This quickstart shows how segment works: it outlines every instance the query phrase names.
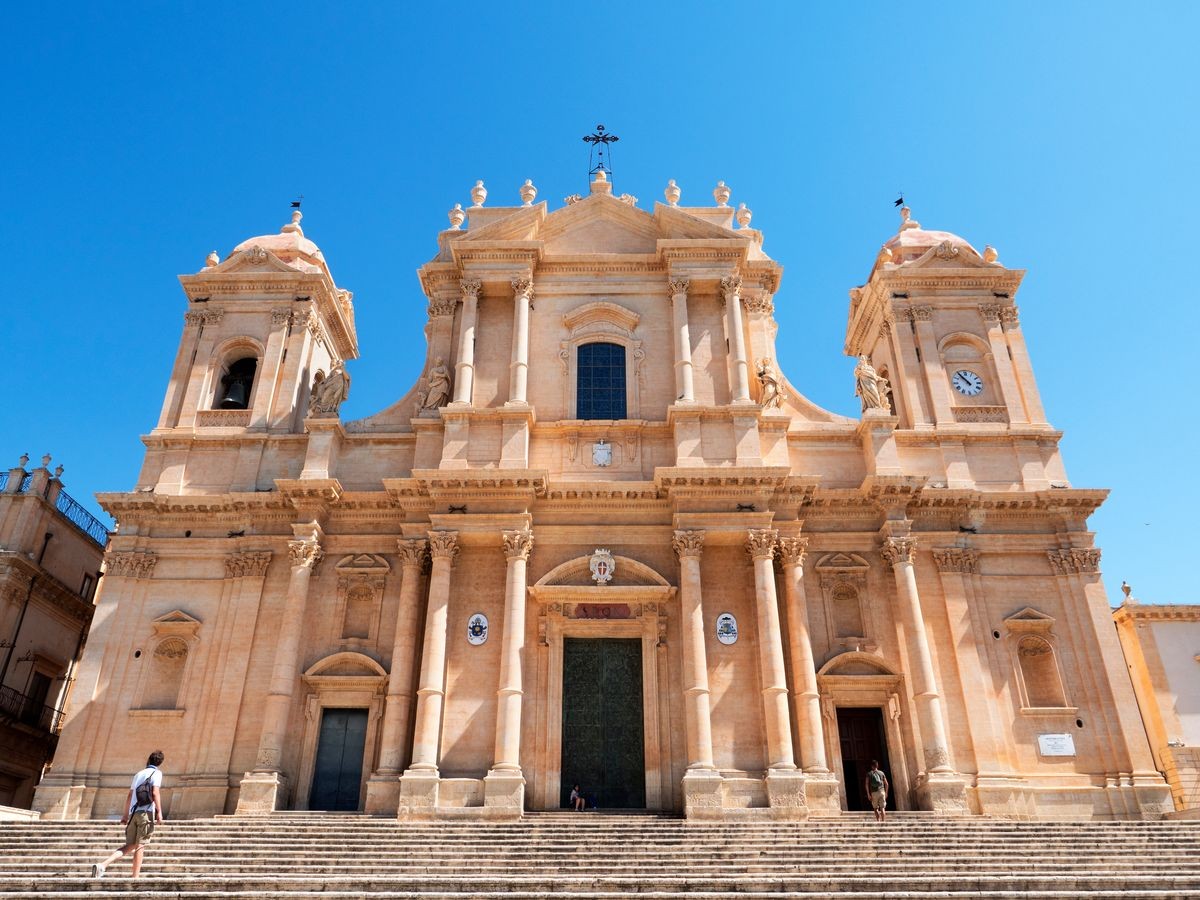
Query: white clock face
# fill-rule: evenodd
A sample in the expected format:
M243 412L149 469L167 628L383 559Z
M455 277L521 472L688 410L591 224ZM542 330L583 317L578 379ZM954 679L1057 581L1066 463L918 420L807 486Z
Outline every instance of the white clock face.
M953 387L960 393L967 396L974 396L979 394L983 388L983 380L974 372L967 370L959 370L954 373L951 379Z

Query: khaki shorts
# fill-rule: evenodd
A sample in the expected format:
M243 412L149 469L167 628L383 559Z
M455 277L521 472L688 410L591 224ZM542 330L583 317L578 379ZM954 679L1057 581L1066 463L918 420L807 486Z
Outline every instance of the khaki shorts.
M873 810L882 810L886 809L886 805L887 793L886 789L881 789L870 793L870 801Z
M140 811L132 814L126 826L126 845L142 846L150 842L154 828L154 822L152 814L147 811Z

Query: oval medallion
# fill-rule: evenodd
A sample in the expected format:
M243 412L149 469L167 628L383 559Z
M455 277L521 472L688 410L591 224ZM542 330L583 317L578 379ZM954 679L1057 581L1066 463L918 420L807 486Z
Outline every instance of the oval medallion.
M486 642L488 635L489 624L486 616L481 613L476 613L469 618L467 629L467 638L469 643L476 646L481 645Z
M727 612L719 615L716 621L716 637L722 644L729 645L734 644L738 638L738 628L736 619L733 614Z

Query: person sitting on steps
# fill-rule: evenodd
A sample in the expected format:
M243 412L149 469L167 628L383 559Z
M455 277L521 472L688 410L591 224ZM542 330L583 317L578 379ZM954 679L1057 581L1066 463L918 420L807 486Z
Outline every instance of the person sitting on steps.
M569 802L574 811L584 811L586 808L586 800L583 794L581 793L579 784L575 784L571 793Z

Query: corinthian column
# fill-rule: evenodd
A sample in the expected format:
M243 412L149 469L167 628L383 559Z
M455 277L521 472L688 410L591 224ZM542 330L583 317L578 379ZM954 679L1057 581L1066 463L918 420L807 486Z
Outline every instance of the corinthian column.
M672 303L673 327L675 342L675 377L677 402L694 402L694 391L687 304L687 292L689 288L689 280L680 278L672 278L669 283Z
M529 332L529 312L533 294L532 279L526 276L512 278L511 282L514 292L514 326L512 348L512 359L510 373L510 397L508 402L512 404L527 404L527 387Z
M460 337L457 357L454 402L458 403L471 404L473 399L474 351L478 298L482 283L477 279L462 279L460 283L462 294L462 317L460 325Z
M432 531L428 533L432 570L430 578L421 672L419 685L411 770L421 770L436 774L438 766L438 751L443 708L449 596L452 566L458 551L458 534L451 531Z
M262 724L255 768L242 779L237 813L269 812L280 807L286 800L286 779L282 772L282 756L294 687L299 674L300 646L311 573L323 556L316 534L311 538L288 541L291 569L285 604L276 642L275 656L267 695L262 710Z
M909 678L913 689L922 741L925 769L927 773L950 773L954 771L950 763L944 719L914 572L913 561L916 540L908 535L884 538L881 555L893 568L901 617L907 639L910 662L914 666Z
M675 531L672 546L680 561L681 624L683 648L683 680L687 734L688 769L715 769L712 752L711 717L703 619L700 568L700 561L705 535L704 531Z
M521 653L524 645L526 592L526 566L533 544L532 534L527 530L503 532L502 547L507 559L504 630L498 694L498 710L494 769L520 773L519 753L523 688Z
M808 542L807 538L788 537L780 539L780 555L783 567L789 631L789 648L792 664L792 693L796 707L800 762L805 772L823 774L828 772L825 750L819 691L809 628L806 594L803 582L803 564Z
M770 529L750 529L745 547L753 560L755 580L756 615L762 698L767 739L769 769L796 769L789 720L785 669L773 565L773 558L778 531Z
M726 308L731 357L733 362L733 381L732 387L733 402L750 403L748 365L742 321L740 292L743 284L740 276L724 276L721 281L721 288Z
M426 553L426 541L422 539L401 539L396 543L402 571L402 580L382 730L379 773L386 775L399 775L404 753L403 731L407 727L412 700L413 667L412 663L419 605L419 591L422 567Z

